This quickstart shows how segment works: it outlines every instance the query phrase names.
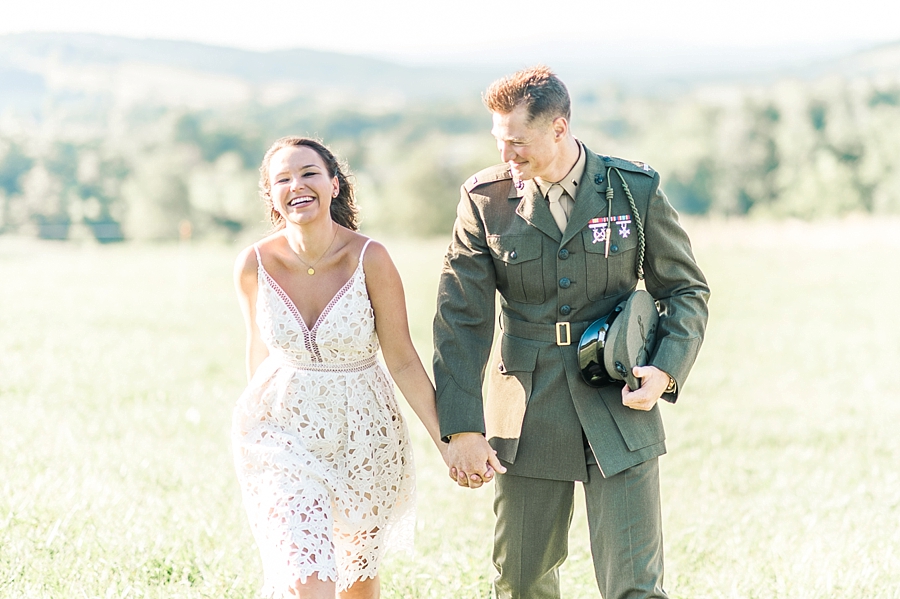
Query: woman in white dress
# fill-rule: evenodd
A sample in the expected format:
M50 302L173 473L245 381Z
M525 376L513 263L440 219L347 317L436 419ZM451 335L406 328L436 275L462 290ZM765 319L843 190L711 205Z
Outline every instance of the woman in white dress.
M404 421L393 394L393 384L376 359L379 345L388 371L446 460L446 446L440 439L433 387L410 340L402 281L384 246L357 233L353 188L333 154L321 143L307 138L293 137L279 139L266 153L260 171L260 189L276 231L240 253L236 262L235 283L247 330L247 370L249 385L238 401L234 415L233 440L236 469L251 526L261 553L265 575L263 594L268 597L369 598L379 597L378 567L385 549L411 545L414 522L414 478L412 453Z

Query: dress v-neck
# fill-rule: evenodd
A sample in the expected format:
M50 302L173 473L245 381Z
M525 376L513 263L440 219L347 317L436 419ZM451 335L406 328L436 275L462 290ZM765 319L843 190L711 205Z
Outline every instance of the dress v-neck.
M270 286L282 300L286 306L306 332L311 334L317 329L331 310L344 295L351 286L357 276L362 269L364 253L372 239L367 239L360 254L357 267L348 279L337 291L323 309L310 328L299 309L293 300L274 278L270 275L263 265L257 244L253 246L256 253L259 271L263 274Z

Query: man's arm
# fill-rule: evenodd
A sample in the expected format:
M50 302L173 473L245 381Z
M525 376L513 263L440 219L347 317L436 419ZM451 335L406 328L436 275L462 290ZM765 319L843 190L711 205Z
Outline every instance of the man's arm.
M450 442L448 453L452 476L462 486L477 487L493 477L493 470L505 471L484 436L485 430L483 409L482 386L494 332L496 276L483 225L468 190L463 185L451 243L445 258L439 284L436 315L434 321L434 371L441 436Z
M642 379L642 389L648 385L647 394L633 395L627 399L643 406L658 389L666 401L675 402L697 356L704 337L708 316L709 287L695 260L687 234L678 222L678 216L660 187L657 174L645 220L646 247L645 276L645 287L657 301L661 311L657 334L657 346L648 364L635 374ZM670 375L675 382L674 391L666 394ZM623 402L627 394L623 392Z

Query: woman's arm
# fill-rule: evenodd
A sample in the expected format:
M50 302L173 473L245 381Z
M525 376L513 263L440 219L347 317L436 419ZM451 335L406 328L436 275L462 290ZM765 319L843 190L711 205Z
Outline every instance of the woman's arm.
M268 355L268 350L262 341L260 333L256 323L256 302L258 290L258 266L256 256L252 246L242 251L236 259L234 274L234 280L240 308L244 318L247 335L246 354L246 365L248 381L252 378L258 367Z
M412 342L409 331L404 292L400 276L387 251L380 243L371 242L364 258L364 267L369 296L375 315L376 331L387 368L405 398L425 427L445 461L447 444L441 440L435 401L435 392Z

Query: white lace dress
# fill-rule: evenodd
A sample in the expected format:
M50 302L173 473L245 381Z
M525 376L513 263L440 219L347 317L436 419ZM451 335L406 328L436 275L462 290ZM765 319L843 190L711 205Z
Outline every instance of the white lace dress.
M256 247L258 271L257 324L269 352L238 401L234 412L232 436L236 469L251 527L261 553L265 576L264 596L280 597L299 580L305 583L310 576L336 581L338 590L344 590L356 581L374 577L386 548L411 548L414 525L414 470L407 430L394 396L392 381L377 360L378 342L362 264L367 241L355 272L326 307L312 328L308 329L294 303L265 270Z

